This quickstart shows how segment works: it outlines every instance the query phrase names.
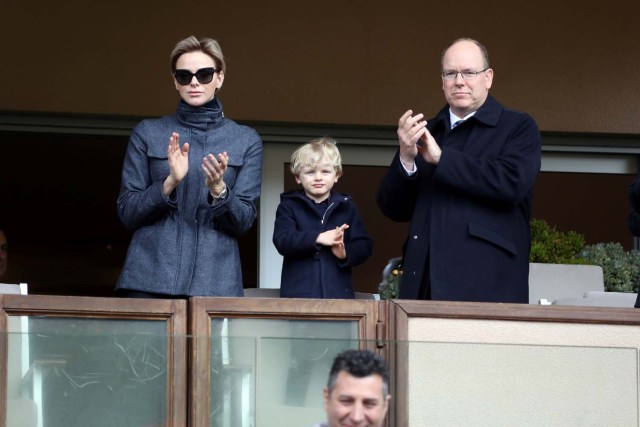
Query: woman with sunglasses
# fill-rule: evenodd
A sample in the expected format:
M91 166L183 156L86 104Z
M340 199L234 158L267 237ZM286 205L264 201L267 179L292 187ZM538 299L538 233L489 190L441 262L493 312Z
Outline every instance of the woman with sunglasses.
M196 296L243 296L243 286L237 237L249 230L256 218L258 200L261 186L262 142L256 131L226 118L217 94L223 83L225 75L225 63L220 46L215 40L191 36L179 42L171 54L171 68L175 87L181 98L175 114L157 119L144 120L136 126L131 134L123 166L120 194L117 201L119 217L125 226L134 230L124 266L116 288L119 294L130 297L165 298Z

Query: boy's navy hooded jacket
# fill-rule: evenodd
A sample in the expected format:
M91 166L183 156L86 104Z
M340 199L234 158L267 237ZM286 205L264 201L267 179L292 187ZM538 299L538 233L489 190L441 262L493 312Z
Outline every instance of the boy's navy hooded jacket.
M303 190L295 190L281 194L281 200L276 213L273 242L278 251L284 257L281 280L281 297L296 298L354 298L351 268L366 261L372 253L372 242L367 233L354 203L349 195L331 192L325 212L318 209L313 200L306 196ZM319 234L347 223L350 227L345 230L344 240L347 256L346 260L340 260L333 255L330 247L317 245L316 240Z

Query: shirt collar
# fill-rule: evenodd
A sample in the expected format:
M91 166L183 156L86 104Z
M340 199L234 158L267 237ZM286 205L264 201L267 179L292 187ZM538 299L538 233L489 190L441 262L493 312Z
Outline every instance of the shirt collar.
M503 110L503 106L490 95L489 95L484 103L474 114L473 120L484 124L488 126L496 126L499 120ZM451 119L451 115L450 117L449 124L446 120L448 114L450 114L450 107L446 104L438 113L436 117L428 121L428 130L433 133L450 125Z
M451 127L452 128L453 128L458 124L456 123L464 121L466 120L474 115L475 115L476 111L473 112L469 114L462 118L460 118L453 113L452 112L450 108L449 111Z

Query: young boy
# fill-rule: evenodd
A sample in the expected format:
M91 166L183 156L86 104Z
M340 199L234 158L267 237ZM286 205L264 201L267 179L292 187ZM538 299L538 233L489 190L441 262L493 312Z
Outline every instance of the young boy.
M371 254L372 244L353 201L349 195L330 191L342 173L341 157L334 140L327 137L313 140L297 149L291 156L291 171L302 188L281 194L281 200L276 213L273 242L279 253L284 257L282 270L280 296L290 298L354 298L351 268L366 261Z

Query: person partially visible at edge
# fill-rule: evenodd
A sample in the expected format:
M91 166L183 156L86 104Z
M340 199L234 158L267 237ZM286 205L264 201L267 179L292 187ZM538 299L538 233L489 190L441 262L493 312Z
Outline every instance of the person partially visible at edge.
M313 427L379 427L383 425L391 398L389 391L389 377L387 365L382 357L370 351L364 350L348 350L341 353L335 358L330 372L327 386L323 389L324 405L327 415L327 422L317 424Z
M334 139L326 137L313 140L299 147L291 156L291 171L301 188L281 194L274 225L273 242L279 253L284 257L281 275L280 297L293 298L320 298L353 299L355 294L352 282L352 267L362 264L370 257L372 250L372 241L367 233L355 203L350 195L333 191L334 186L342 175L341 156Z
M409 232L403 251L403 274L398 298L409 299L493 302L528 303L528 285L531 207L533 187L541 166L541 143L539 130L533 118L524 113L507 109L489 94L494 77L486 48L476 40L462 37L445 49L441 57L442 88L447 104L435 117L427 121L423 114L408 110L400 117L397 130L399 149L378 189L377 202L383 213L392 220L400 222L410 221Z
M121 186L117 204L119 217L123 224L134 232L116 289L120 295L132 297L215 296L243 296L243 286L237 238L249 230L256 218L258 201L260 194L263 144L256 131L226 118L218 94L225 79L226 67L221 48L216 40L191 36L177 43L170 56L173 83L181 99L174 114L155 119L144 120L135 127L130 137L123 165Z
M8 263L8 243L7 238L3 230L0 228L0 278L5 274L7 269Z
M628 190L630 205L631 209L628 220L628 226L631 233L636 237L640 237L640 169L633 183L631 183ZM640 289L638 289L638 296L634 305L636 308L640 308Z

